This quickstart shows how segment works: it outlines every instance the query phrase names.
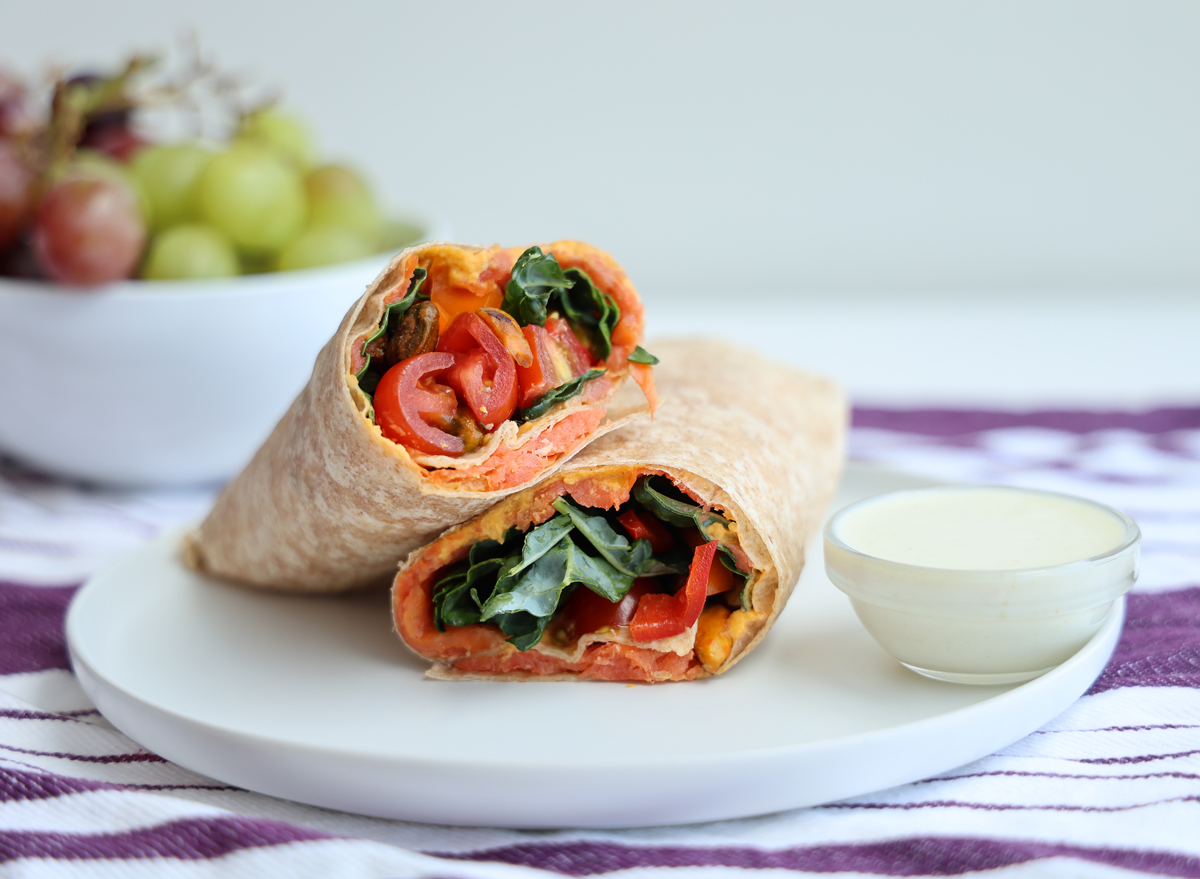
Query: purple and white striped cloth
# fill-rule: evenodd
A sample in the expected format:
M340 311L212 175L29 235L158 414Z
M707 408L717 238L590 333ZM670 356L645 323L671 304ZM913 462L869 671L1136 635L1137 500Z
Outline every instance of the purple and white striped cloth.
M77 584L104 562L160 531L201 516L212 493L102 493L34 477L13 465L0 465L0 876L108 876L471 877L734 874L835 873L864 876L960 875L986 870L999 877L1149 874L1200 877L1200 409L1165 409L1148 412L1013 412L859 409L851 439L853 458L941 479L1021 485L1085 495L1123 509L1138 521L1144 533L1143 576L1130 597L1126 630L1111 664L1088 693L1046 727L988 758L928 780L835 804L742 820L672 828L539 832L440 827L359 817L281 801L216 783L148 753L107 724L92 708L68 669L62 634L63 612Z

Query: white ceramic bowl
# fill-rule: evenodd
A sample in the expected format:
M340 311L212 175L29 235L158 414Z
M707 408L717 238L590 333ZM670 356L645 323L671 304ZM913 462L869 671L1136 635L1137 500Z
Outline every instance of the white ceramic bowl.
M843 509L830 519L824 531L825 565L830 580L849 597L857 615L880 646L909 668L928 677L960 683L1003 684L1032 679L1063 663L1090 641L1112 610L1115 601L1131 588L1138 574L1140 532L1135 522L1119 511L1086 499L1048 492L997 486L943 486L896 492L862 500Z
M324 268L206 281L123 281L87 290L0 278L0 450L49 473L100 483L137 486L194 484L229 479L245 465L307 381L316 356L350 307L391 258L386 254ZM444 230L423 222L427 238L447 238Z

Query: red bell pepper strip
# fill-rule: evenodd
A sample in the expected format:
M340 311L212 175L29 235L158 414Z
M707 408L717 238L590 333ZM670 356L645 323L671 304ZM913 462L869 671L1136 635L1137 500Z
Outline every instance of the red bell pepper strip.
M582 586L578 587L564 604L561 611L568 637L573 640L585 634L595 632L606 626L614 628L629 625L640 599L656 587L652 578L637 578L620 602L614 603Z
M657 594L647 594L641 598L630 624L630 634L635 641L650 641L682 634L696 622L704 606L710 571L719 545L717 541L711 541L696 548L686 582L682 588L673 595Z
M665 526L654 515L642 515L631 509L616 517L631 539L635 540L645 538L650 542L654 554L662 553L670 549L675 545L675 541Z

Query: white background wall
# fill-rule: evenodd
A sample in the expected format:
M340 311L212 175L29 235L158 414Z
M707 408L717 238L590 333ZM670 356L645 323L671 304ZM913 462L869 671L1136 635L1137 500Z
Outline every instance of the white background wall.
M189 26L224 65L283 89L288 101L311 119L325 149L365 167L390 202L444 214L464 241L514 243L573 235L611 249L644 289L777 290L1080 288L1197 288L1200 275L1200 2L1006 0L1002 2L660 2L291 2L115 0L8 2L0 35L3 57L28 72L51 60L112 62L127 48L168 46Z
M617 255L649 302L652 330L724 331L840 377L861 399L1142 404L1200 398L1200 95L1200 3L1193 0L1060 0L708 2L322 2L5 0L0 26L0 57L28 73L50 62L110 64L130 49L170 47L189 26L224 66L283 89L288 103L310 118L326 153L361 165L391 205L416 208L448 219L460 241L513 244L564 237L588 239ZM700 294L711 312L690 306Z

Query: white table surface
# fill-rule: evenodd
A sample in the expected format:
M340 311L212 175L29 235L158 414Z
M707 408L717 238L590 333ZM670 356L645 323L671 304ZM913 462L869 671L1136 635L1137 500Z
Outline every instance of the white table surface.
M767 293L749 297L687 299L682 293L647 290L648 336L720 333L792 364L833 376L844 384L859 404L1096 408L1138 408L1194 402L1200 398L1200 291L1136 293L1122 292L818 294Z

